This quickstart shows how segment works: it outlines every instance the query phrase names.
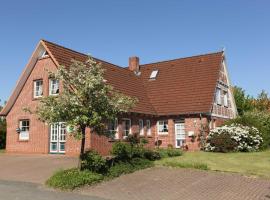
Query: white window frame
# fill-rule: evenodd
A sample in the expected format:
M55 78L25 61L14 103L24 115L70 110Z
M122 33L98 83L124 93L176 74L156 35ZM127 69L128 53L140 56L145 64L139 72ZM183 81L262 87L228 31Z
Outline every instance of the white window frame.
M180 148L185 144L186 140L185 125L185 123L183 122L176 122L175 125L175 146L176 148ZM178 127L181 133L177 133L177 129ZM180 143L180 145L178 145L178 140Z
M169 130L168 124L168 120L160 120L158 121L157 122L157 127L159 136L160 135L167 135ZM163 126L163 128L166 121L167 123L167 131L163 131L164 127L161 131L160 129L160 126ZM163 124L160 124L161 123Z
M127 120L128 122L129 120L129 130L127 130L126 130L126 126L125 128L126 124L124 125L123 130L123 138L125 138L129 135L132 134L131 119L127 118L122 118L122 126L124 122L125 124ZM127 132L127 131L128 131L128 135Z
M226 91L224 91L224 106L227 107L228 107L228 92Z
M59 80L57 79L49 79L49 95L59 95L59 84ZM54 85L58 86L58 87L54 88L53 89ZM55 81L56 81L56 83L52 83ZM58 93L57 91L58 89Z
M144 136L144 126L143 119L139 119L139 132L140 136Z
M66 123L64 122L61 122L57 123L51 124L50 133L50 153L65 153L66 149L66 142L67 136ZM53 147L54 143L56 145L56 149L54 151ZM62 145L64 145L64 149L62 151L61 146Z
M151 121L150 120L146 120L146 124L147 134L149 137L151 134Z
M157 70L153 70L150 75L150 78L151 80L156 79L156 78L158 74L159 70L155 69Z
M222 101L221 103L221 88L217 88L216 91L216 103L219 105L221 105Z
M118 128L118 120L116 117L115 120L111 121L108 122L108 130L110 134L113 132L115 133L114 137L116 138L114 139L119 139ZM110 128L112 128L111 124L112 125L113 123L113 129Z
M29 136L30 124L30 120L28 119L23 119L19 121L19 127L20 131L19 136L19 140L24 141L25 141L29 140ZM28 125L23 125L23 122L28 122Z
M35 80L34 83L34 98L38 98L43 96L43 80ZM38 83L40 84L37 84Z

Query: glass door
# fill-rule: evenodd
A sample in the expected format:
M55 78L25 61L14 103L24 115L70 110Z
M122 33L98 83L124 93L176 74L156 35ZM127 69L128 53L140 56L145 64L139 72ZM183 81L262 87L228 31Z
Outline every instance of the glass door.
M185 128L184 123L175 123L175 144L176 148L179 148L183 146L185 142Z
M61 123L56 123L51 125L50 134L50 153L65 153L66 134L66 127L65 123Z

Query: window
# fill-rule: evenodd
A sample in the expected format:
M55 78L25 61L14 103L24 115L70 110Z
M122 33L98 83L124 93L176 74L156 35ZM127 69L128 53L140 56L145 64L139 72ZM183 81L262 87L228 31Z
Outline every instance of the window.
M49 56L48 52L46 51L45 50L41 56L41 58L45 58Z
M130 133L131 135L131 120L129 119L123 119L123 136L124 138L128 136Z
M228 107L228 92L224 91L224 106L227 107Z
M150 120L146 120L146 124L147 134L148 136L151 135L151 124Z
M158 133L161 134L168 133L168 120L164 120L162 121L158 121Z
M154 70L151 72L150 79L156 79L157 73L158 75L158 70Z
M141 119L139 119L139 132L142 137L144 134L144 129L143 120Z
M49 90L49 94L52 95L58 95L59 93L59 80L55 79L50 79Z
M116 118L115 120L109 121L108 125L108 129L110 136L113 136L114 134L115 138L115 139L119 139L118 132L117 134L118 128L118 119Z
M221 90L222 89L218 88L216 90L216 103L219 105L221 105Z
M20 132L19 136L19 140L29 140L29 120L20 120L19 123Z
M43 94L43 81L41 80L38 80L34 81L34 98L37 98L42 96Z

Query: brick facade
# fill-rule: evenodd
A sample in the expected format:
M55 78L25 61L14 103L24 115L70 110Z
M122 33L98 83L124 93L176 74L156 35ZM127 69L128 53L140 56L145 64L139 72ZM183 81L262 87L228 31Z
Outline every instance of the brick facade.
M217 87L229 93L228 106L219 105L212 101L213 91L210 95L208 92L208 85L202 87L201 83L209 84L204 81L198 81L199 85L193 85L194 91L187 87L184 93L174 81L180 78L171 79L172 75L175 75L175 70L179 70L181 66L190 66L183 69L194 67L193 63L196 61L201 66L203 62L199 57L177 60L163 63L159 63L160 71L158 75L158 79L149 81L149 74L152 68L156 70L157 64L146 65L140 70L139 60L136 56L130 59L130 70L121 68L105 62L103 64L107 67L108 73L105 78L116 88L120 89L123 85L127 84L130 89L122 88L129 96L134 96L138 98L138 105L136 109L131 111L131 113L118 116L118 134L120 141L124 134L122 118L127 118L131 120L131 134L139 133L139 120L143 120L144 128L144 134L140 137L145 137L148 141L147 147L154 148L158 144L162 149L171 146L176 147L175 124L180 121L184 124L185 138L183 147L187 150L195 151L200 149L200 145L199 136L202 125L212 128L222 125L226 119L235 117L236 113L232 95L230 91L229 82L225 64L223 64L219 71L219 64L212 66L212 70L217 69L219 76L212 78L214 83L212 88ZM49 96L49 82L48 71L56 71L59 61L68 66L70 57L74 57L79 60L84 60L86 56L70 50L47 42L47 51L49 46L56 56L55 58L49 50L50 55L44 58L39 58L40 52L44 51L45 42L41 42L30 60L29 67L25 71L7 104L0 114L5 115L7 123L7 135L6 152L49 154L50 152L51 131L48 125L38 120L36 115L23 111L23 108L29 108L35 110L40 100L33 97L34 80L43 80L43 96ZM109 154L114 141L105 137L90 132L88 127L86 135L86 142L85 149L94 149L103 155ZM66 155L78 155L80 151L80 141L75 139L72 135L66 135L65 152ZM29 120L30 125L29 136L29 141L19 141L19 133L15 132L19 125L19 120ZM163 120L168 121L168 132L162 134L158 133L158 121ZM223 53L216 53L214 54L205 56L205 63L211 57L218 64L223 57ZM147 135L146 120L150 120L151 124L151 135ZM205 74L210 76L215 73L207 73L210 71L209 64L206 63ZM193 113L197 105L197 114L187 115L177 113ZM191 80L193 74L185 70L185 76L189 75ZM162 81L163 77L168 82L169 86ZM173 96L169 96L162 90L167 90L168 94L173 94ZM133 73L139 70L143 73ZM61 82L60 84L60 96L61 94ZM27 78L25 83L23 77ZM205 69L200 66L200 70ZM189 83L194 83L194 81L189 81ZM191 96L181 96L187 94ZM63 53L58 55L59 51ZM169 72L174 74L165 74ZM34 60L33 56L38 59ZM193 94L197 95L196 99ZM170 62L174 63L169 65ZM173 68L173 70L167 70Z

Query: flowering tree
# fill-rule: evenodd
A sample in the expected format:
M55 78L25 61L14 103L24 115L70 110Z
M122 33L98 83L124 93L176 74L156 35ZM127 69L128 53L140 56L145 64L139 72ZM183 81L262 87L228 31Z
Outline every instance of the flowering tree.
M239 124L232 124L216 128L210 131L209 135L207 137L207 142L205 148L206 151L224 152L233 151L242 151L246 152L259 150L262 144L263 140L260 133L257 128L253 127L244 126Z
M109 120L114 120L117 115L121 112L126 112L133 107L136 102L136 99L124 95L114 90L113 87L106 83L104 76L104 72L105 72L100 63L97 63L93 58L89 57L85 63L77 61L73 61L69 67L61 66L56 73L49 72L50 77L57 79L62 83L63 89L59 96L49 96L42 98L36 112L39 117L39 119L50 124L60 122L65 122L69 127L73 127L73 131L76 136L80 136L81 140L81 146L80 157L78 166L81 170L81 163L84 152L85 144L85 132L87 127L91 128L91 131L99 134L106 135L104 123Z

